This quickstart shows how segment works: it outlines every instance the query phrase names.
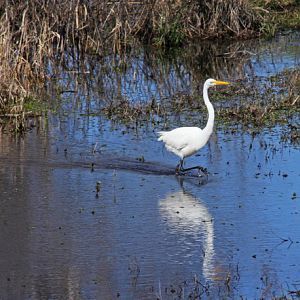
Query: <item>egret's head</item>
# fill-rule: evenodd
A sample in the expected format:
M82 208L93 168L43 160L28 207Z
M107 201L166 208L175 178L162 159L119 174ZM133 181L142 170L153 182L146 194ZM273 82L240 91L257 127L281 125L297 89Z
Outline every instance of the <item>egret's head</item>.
M214 79L207 79L205 83L206 86L209 87L210 87L218 85L226 85L230 84L229 82L216 80Z

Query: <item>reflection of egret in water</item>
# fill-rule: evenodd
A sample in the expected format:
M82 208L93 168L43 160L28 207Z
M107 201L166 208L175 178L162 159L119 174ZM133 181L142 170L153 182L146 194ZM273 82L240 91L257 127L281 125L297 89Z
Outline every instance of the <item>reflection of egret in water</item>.
M159 204L159 209L162 216L166 221L170 231L186 239L192 239L192 243L197 244L202 243L202 253L198 255L203 256L203 274L206 279L210 279L214 277L214 227L213 220L206 206L198 199L181 189L180 191L166 195L166 198L162 199Z

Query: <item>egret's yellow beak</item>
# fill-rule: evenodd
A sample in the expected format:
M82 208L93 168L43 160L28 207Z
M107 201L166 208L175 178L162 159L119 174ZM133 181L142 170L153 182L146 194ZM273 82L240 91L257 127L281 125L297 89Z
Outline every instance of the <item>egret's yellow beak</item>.
M214 83L217 85L228 85L231 83L224 81L220 81L216 80Z

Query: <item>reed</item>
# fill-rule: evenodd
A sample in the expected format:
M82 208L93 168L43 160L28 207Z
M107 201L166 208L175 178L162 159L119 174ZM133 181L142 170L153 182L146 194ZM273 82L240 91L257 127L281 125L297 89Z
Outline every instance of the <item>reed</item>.
M196 38L221 38L225 36L234 37L248 37L259 33L259 22L256 11L252 9L247 0L191 0L187 1L179 0L148 0L140 1L122 0L118 1L112 0L93 1L85 0L64 0L60 1L50 0L30 0L26 1L0 1L0 115L4 118L11 118L17 131L24 128L25 109L26 101L39 98L39 92L53 75L53 65L61 64L66 69L70 68L69 61L71 56L74 64L80 65L89 57L97 57L101 59L110 55L117 55L124 61L128 53L138 44L147 42L162 48L176 47Z

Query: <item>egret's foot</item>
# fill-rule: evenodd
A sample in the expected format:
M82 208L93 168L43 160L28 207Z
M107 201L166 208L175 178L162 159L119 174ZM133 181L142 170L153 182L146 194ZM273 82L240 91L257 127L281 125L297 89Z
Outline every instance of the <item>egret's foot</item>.
M175 170L175 174L176 176L181 175L182 172L180 166L178 165Z
M207 168L200 166L197 167L199 171L200 171L206 175L208 175L208 172Z
M180 175L180 172L181 174L184 170L183 165L183 159L181 159L179 163L176 167L175 172L176 175Z
M182 176L186 175L186 171L183 167L182 169L182 166L178 165L175 170L175 175L178 176Z
M175 171L175 175L178 176L183 176L187 173L182 169L180 168L176 168Z
M194 177L195 176L201 177L205 176L208 177L209 172L208 174L207 168L205 168L201 166L197 166L189 168L183 169L185 168L180 167L180 165L178 165L175 170L175 175L178 176L190 176ZM193 170L197 170L197 176L196 173L191 172L189 172Z
M206 177L208 177L208 173L209 175L207 168L206 168L199 166L198 167L198 176L201 177L204 175Z

